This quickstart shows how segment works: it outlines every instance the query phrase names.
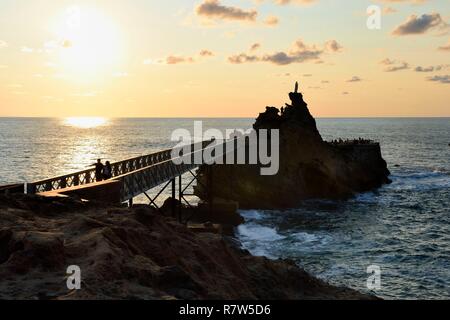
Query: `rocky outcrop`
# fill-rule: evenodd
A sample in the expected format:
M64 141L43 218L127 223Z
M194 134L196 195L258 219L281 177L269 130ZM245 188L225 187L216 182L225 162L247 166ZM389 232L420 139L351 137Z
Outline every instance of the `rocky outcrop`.
M0 196L0 299L371 299L375 298L346 288L337 288L311 276L292 262L284 260L272 261L265 258L251 256L248 252L238 248L235 243L220 235L206 232L197 234L170 218L163 217L148 206L137 206L133 208L107 207L100 204L82 202L69 198L43 198L36 196ZM67 289L66 282L67 277L66 270L71 264L81 267L81 290L72 291Z
M387 178L390 174L386 163L381 154L380 144L369 141L362 141L335 143L328 143L323 140L317 128L316 123L303 99L303 95L299 93L297 89L288 95L293 102L280 109L269 107L255 120L254 129L278 129L280 137L280 151L279 155L280 165L278 173L273 176L262 176L259 165L213 165L207 170L206 166L201 167L199 173L203 184L197 186L196 193L202 198L206 198L207 191L201 186L208 184L208 188L216 197L237 201L241 208L281 208L298 206L302 200L318 198L333 199L345 199L358 192L364 192L381 186L391 181Z

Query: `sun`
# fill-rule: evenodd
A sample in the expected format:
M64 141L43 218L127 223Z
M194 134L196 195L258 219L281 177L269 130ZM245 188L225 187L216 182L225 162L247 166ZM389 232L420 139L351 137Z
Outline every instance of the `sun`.
M55 25L55 32L57 35L57 44L59 56L59 63L64 73L81 78L95 77L107 72L111 73L119 62L121 56L120 33L118 28L108 16L98 9L83 7L71 7L60 17Z

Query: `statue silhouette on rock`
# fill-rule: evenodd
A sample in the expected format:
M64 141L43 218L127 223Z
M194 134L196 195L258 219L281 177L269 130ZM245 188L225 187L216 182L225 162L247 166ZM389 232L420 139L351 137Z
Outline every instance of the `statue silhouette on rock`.
M282 113L278 108L272 107L266 107L266 111L260 114L254 125L254 129L281 129L284 123L296 123L315 132L319 134L317 129L315 120L309 112L308 105L303 99L303 95L299 91L299 85L296 81L294 92L289 93L289 99L291 100L291 104L285 104L285 107L281 107Z

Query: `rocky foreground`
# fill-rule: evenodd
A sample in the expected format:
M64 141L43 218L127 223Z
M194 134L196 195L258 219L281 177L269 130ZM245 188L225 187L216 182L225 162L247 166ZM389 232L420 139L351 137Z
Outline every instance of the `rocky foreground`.
M238 248L235 241L218 234L208 233L194 233L171 218L164 217L147 206L136 206L131 209L84 202L68 198L46 198L22 195L0 196L0 299L370 299L374 298L349 289L334 287L311 276L291 261L283 260L273 261L260 257L253 257L246 251ZM81 268L82 290L69 291L66 285L66 268L71 265L77 265Z

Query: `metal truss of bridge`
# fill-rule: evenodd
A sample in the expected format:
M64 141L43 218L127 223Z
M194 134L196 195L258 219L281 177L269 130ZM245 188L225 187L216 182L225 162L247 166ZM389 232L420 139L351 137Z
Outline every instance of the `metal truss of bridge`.
M172 198L186 203L191 206L187 198L191 196L187 191L197 177L194 171L200 165L195 163L194 158L204 153L212 141L206 141L192 144L190 148L191 152L185 154L181 153L177 158L172 156L172 149L166 150L143 156L133 158L111 164L113 177L108 180L99 182L95 181L95 169L90 169L57 177L27 184L26 189L28 194L37 194L49 196L58 195L75 195L87 200L96 200L114 203L121 203L128 202L131 206L134 198L142 194L147 197L151 205L159 209L156 200L170 185L172 190ZM190 174L193 178L186 186L182 186L182 178L183 174ZM153 199L146 192L160 186L164 186ZM184 161L178 165L174 159L182 157L193 161ZM178 178L178 196L176 192L176 182Z

